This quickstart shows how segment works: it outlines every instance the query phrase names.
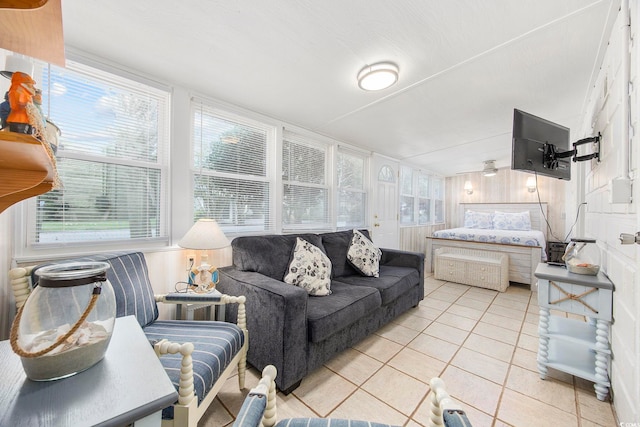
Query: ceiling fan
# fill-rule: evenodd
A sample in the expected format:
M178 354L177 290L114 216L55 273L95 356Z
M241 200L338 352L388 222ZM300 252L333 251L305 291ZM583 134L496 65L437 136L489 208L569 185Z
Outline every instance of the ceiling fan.
M483 162L484 164L484 168L480 171L473 171L459 172L456 174L464 174L480 172L486 177L489 177L494 176L497 174L498 170L495 165L495 160L487 160Z

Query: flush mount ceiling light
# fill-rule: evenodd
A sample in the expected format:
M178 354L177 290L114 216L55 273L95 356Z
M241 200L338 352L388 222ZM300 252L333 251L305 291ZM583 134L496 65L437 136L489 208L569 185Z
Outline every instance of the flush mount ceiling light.
M380 62L375 64L365 66L358 74L357 78L359 87L364 90L373 91L385 89L391 86L397 82L399 69L397 65L390 62Z
M494 176L496 175L498 170L495 166L495 160L489 160L484 162L484 168L482 172L485 177L489 177Z

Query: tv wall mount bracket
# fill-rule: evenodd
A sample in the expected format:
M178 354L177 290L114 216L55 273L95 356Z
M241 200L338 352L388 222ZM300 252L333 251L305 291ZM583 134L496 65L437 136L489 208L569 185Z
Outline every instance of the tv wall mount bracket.
M600 147L601 133L599 132L597 136L581 139L573 143L573 150L561 152L557 151L555 145L547 143L544 144L543 155L543 161L544 167L552 170L558 168L558 159L571 157L573 162L580 162L595 159L599 162L600 160ZM579 146L590 143L594 145L592 153L580 156L577 155Z

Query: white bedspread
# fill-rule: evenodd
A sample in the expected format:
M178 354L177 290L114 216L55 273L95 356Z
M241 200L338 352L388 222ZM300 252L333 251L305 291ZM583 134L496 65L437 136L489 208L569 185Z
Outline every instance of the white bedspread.
M537 230L523 231L491 229L465 228L453 228L434 232L432 237L448 239L480 242L485 243L491 243L508 244L526 246L540 246L542 249L542 258L546 261L546 243L543 232Z

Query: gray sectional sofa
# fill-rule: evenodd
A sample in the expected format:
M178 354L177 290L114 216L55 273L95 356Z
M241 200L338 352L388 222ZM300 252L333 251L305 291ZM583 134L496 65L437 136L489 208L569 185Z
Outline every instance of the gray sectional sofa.
M278 373L276 384L281 391L288 393L297 387L306 375L338 353L352 346L409 309L416 306L424 298L424 254L382 248L379 277L365 277L347 262L347 253L354 231L342 231L319 234L274 235L238 237L232 241L233 265L221 268L218 289L223 293L245 295L248 316L246 325L251 332L247 361L259 370L270 364L276 366ZM305 289L283 282L297 236L321 249L331 260L331 294L326 296L310 296ZM232 306L228 312L231 317L235 315ZM366 229L360 231L368 237Z

